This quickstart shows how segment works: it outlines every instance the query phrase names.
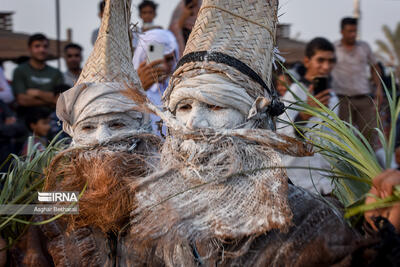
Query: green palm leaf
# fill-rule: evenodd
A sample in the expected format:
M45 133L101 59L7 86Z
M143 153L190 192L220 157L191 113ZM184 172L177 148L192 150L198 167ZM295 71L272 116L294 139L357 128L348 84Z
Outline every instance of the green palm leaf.
M323 155L331 165L331 172L326 172L326 176L332 179L335 185L334 193L347 209L346 217L350 217L359 213L380 205L391 205L396 202L400 201L400 192L396 191L392 198L378 201L376 205L363 205L363 200L367 195L371 185L373 178L382 172L382 168L379 164L377 158L373 149L366 139L358 129L349 123L343 121L331 110L318 101L314 96L310 94L306 88L293 77L291 78L301 87L304 92L318 104L318 107L313 107L296 96L296 102L291 104L288 108L307 113L318 120L309 121L308 125L313 124L313 127L302 124L297 125L292 122L286 122L302 133L307 133L302 136L320 150L319 153ZM396 95L395 82L391 89L392 93L391 95L383 82L382 83L388 99L391 118L391 128L388 138L385 137L381 125L378 120L376 130L384 149L386 157L385 167L388 168L392 160L396 133L396 123L400 113L400 102ZM395 80L393 73L392 80Z
M38 151L38 145L33 144L33 137L29 137L28 144L27 155L22 157L12 154L7 158L6 162L11 161L11 164L7 172L0 174L1 189L0 196L0 205L12 204L27 205L33 202L37 197L37 192L42 189L45 177L44 172L54 155L65 147L65 139L58 141L58 134L47 147L44 151ZM14 214L10 216L0 216L0 235L7 240L8 246L12 245L15 240L17 240L24 231L26 224L34 224L30 220L30 216Z

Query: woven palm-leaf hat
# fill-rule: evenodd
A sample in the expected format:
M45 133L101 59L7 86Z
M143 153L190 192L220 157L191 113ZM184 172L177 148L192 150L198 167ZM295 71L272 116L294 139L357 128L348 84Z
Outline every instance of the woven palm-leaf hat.
M255 99L262 96L270 101L268 113L273 117L282 114L284 105L279 101L278 93L270 89L272 65L274 58L275 39L277 24L278 0L204 0L198 14L196 22L193 28L184 52L170 81L169 87L164 94L164 100L167 106L171 94L175 86L183 81L205 73L216 73L226 76L233 82L243 87L250 96Z
M140 84L138 76L132 64L133 52L131 38L131 33L129 25L130 21L130 0L107 0L101 25L97 39L95 43L94 48L87 61L76 84L87 82L133 82L138 85Z
M73 129L79 122L87 118L110 113L127 112L137 105L133 101L120 93L128 85L143 90L138 76L132 63L133 53L131 38L130 21L130 12L131 0L106 0L105 8L99 33L93 49L88 59L76 84L70 89L62 94L59 98L57 104L57 115L63 122L63 128L68 134L73 135Z

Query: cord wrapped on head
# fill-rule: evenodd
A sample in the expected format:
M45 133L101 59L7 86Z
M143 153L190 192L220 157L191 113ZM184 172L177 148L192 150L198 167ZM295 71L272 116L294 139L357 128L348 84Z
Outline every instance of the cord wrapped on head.
M269 120L284 113L284 106L280 101L277 92L270 89L272 67L275 50L275 37L277 22L278 0L264 1L251 1L251 5L245 1L223 0L204 0L194 27L187 43L184 54L179 62L168 87L163 96L165 105L170 108L171 97L174 90L183 88L180 84L203 75L208 74L221 76L229 87L244 91L252 99L252 103L246 113L242 112L247 118L256 119L262 116L255 116L254 112L265 112L264 119ZM253 109L250 113L250 109L260 97L265 98L262 102L265 106ZM229 96L224 93L218 97ZM235 94L244 95L243 91Z
M229 66L235 69L241 73L247 76L255 82L259 84L268 94L271 99L267 112L273 117L281 115L284 111L285 106L279 99L279 97L276 91L272 91L258 74L243 62L239 60L224 53L216 52L199 51L187 54L181 58L177 65L176 69L178 69L185 64L193 62L210 62L221 63Z

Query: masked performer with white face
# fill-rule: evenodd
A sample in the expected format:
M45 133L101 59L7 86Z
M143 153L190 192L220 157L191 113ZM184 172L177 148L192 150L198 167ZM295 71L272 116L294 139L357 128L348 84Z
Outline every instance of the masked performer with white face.
M158 137L150 134L151 128L147 115L135 110L136 104L130 99L122 95L120 91L130 86L142 91L141 85L132 63L132 54L129 24L130 20L130 0L107 0L100 31L93 50L75 86L60 96L57 106L58 117L63 121L63 128L73 138L72 147L56 156L48 169L45 191L81 191L86 185L86 189L79 201L79 215L65 215L55 222L41 226L39 231L30 231L27 238L28 248L20 253L15 259L16 263L32 266L54 265L59 266L131 266L124 245L126 238L122 230L128 219L130 211L135 202L134 195L129 192L127 184L142 176L149 174L150 168L146 164L158 149ZM45 254L40 251L41 247L45 249Z
M325 200L289 183L277 151L300 155L309 152L293 140L274 134L274 118L283 112L277 93L269 89L274 47L278 5L278 0L253 0L249 1L225 0L204 0L184 53L164 95L164 100L168 111L162 113L146 103L142 105L158 113L169 127L169 135L161 150L161 170L147 177L134 188L137 198L137 205L131 217L132 250L136 253L137 261L148 265L193 266L200 264L207 266L301 266L328 265L340 262L352 249L357 236L347 226L338 210ZM138 94L132 94L133 98L139 100Z

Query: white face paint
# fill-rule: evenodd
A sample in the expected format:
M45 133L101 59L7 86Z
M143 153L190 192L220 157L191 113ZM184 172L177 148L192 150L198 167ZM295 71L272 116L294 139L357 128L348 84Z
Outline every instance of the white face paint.
M176 109L176 119L183 123L190 129L210 128L217 129L230 129L235 128L239 126L245 122L245 116L237 110L233 108L228 108L210 105L206 103L200 101L196 99L184 99L177 104Z
M129 115L122 113L115 113L100 115L94 117L88 118L78 123L74 130L73 140L76 145L85 145L102 144L112 139L118 138L118 136L124 136L140 128L143 124L143 114L139 112L131 111L130 110Z

